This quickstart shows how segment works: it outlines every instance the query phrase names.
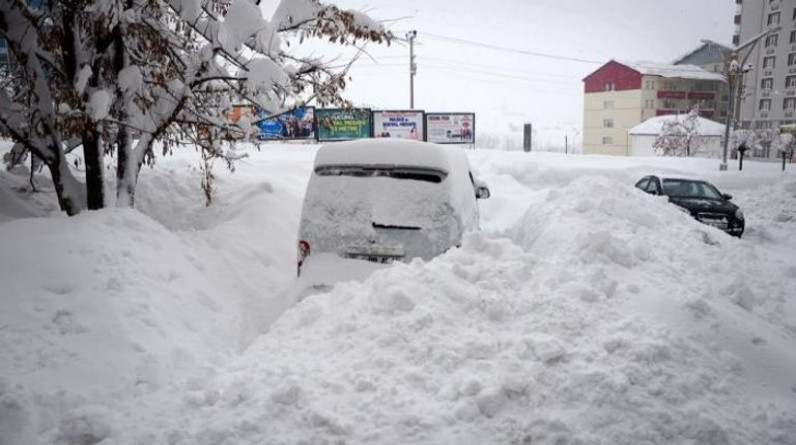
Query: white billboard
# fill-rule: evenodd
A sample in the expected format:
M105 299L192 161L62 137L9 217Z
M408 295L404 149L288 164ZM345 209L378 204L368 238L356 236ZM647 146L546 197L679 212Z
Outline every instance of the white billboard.
M373 111L373 136L376 138L395 138L419 140L423 140L424 128L424 112L416 110L409 110L405 111Z
M426 113L426 141L435 143L466 144L473 144L475 139L475 113Z

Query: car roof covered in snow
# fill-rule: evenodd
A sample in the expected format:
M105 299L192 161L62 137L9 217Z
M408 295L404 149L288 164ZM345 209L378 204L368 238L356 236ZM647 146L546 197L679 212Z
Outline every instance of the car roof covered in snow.
M461 149L442 146L437 144L409 140L384 138L386 139L366 139L326 144L319 149L315 158L315 167L327 165L384 165L430 167L440 169L448 173L451 169L451 156L456 156L456 152L460 152L460 156L464 155Z
M706 183L712 184L711 182L705 179L692 174L684 173L669 173L667 174L654 174L651 176L656 176L662 181L668 181L670 180L677 181L707 182Z

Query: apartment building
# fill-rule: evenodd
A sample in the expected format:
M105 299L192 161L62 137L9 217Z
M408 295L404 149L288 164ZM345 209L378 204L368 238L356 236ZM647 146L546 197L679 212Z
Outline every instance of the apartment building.
M685 64L628 63L612 60L583 79L584 85L584 112L583 153L628 156L631 152L628 130L652 117L689 112L692 108L697 107L701 116L710 119L723 119L726 103L721 90L725 80L721 73L708 71L697 66Z
M737 8L735 18L736 30L732 41L736 46L749 41L768 29L780 27L779 31L772 33L761 39L752 47L747 60L750 69L742 75L740 95L740 127L745 129L762 130L772 129L784 124L796 124L796 0L736 0ZM755 150L755 154L766 157L778 155L770 150L770 141L763 141L761 149ZM739 61L748 54L745 51L739 55Z

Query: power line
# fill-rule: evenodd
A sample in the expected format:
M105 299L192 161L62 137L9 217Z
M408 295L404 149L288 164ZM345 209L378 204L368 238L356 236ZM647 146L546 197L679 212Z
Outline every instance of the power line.
M545 72L500 66L501 70L535 75L546 76L558 78L567 77L576 78L580 81L581 76L576 74L568 74L549 72ZM496 67L496 65L488 65L464 62L450 59L421 56L416 56L422 60L432 62L442 62L463 67L468 67L485 68L487 69Z
M457 38L440 35L423 31L421 36L453 43L501 51L510 53L527 55L565 61L593 64L603 64L605 61L599 61L572 57L562 56L551 54L524 50L506 47L494 45Z

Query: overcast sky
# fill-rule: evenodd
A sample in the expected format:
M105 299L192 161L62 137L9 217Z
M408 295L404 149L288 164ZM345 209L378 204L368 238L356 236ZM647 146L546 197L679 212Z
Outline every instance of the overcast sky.
M533 123L536 130L536 142L563 144L563 135L567 134L578 143L582 132L583 78L609 59L668 62L697 47L704 38L729 45L732 39L735 4L733 0L339 0L332 0L340 8L360 10L381 21L399 37L403 38L408 30L417 30L415 51L418 68L415 84L415 108L430 111L472 111L476 113L476 135L490 134L509 137L520 143L523 122ZM396 41L389 47L367 46L372 58L363 57L353 67L347 96L358 105L381 109L409 109L408 45ZM522 51L593 62L563 60L526 54Z

